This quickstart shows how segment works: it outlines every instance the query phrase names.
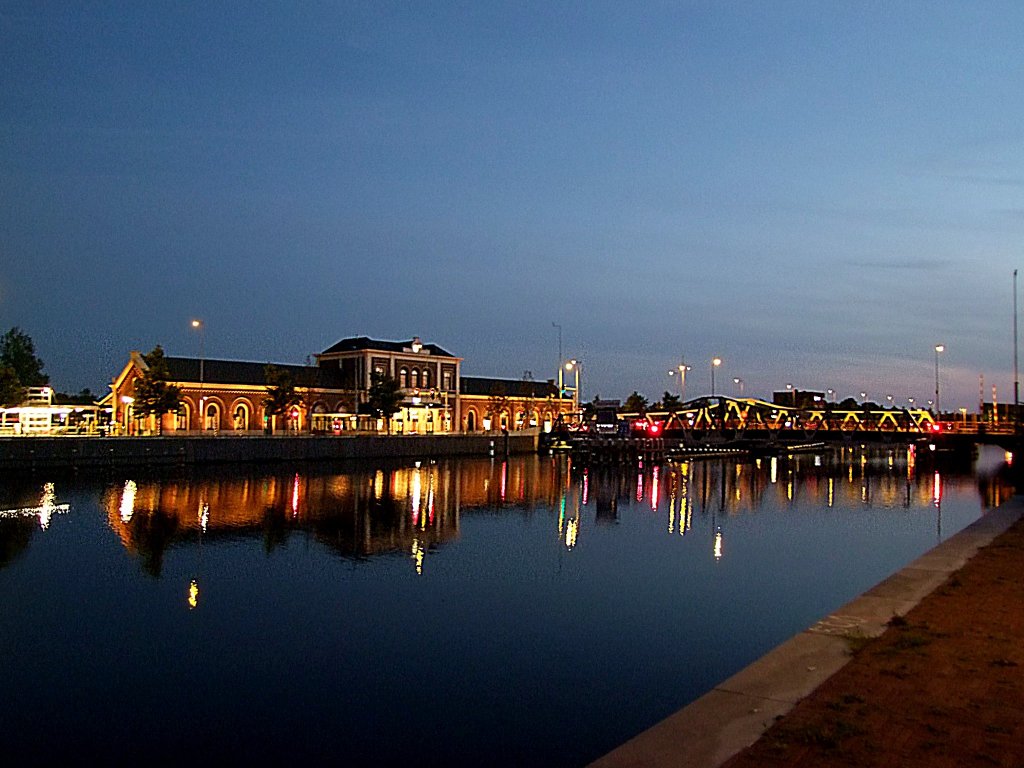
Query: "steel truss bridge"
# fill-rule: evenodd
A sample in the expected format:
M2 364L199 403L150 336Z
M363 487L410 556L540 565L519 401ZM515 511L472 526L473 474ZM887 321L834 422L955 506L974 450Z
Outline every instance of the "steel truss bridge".
M684 443L719 442L733 440L803 441L883 441L927 439L949 445L983 443L995 444L1012 450L1018 446L1018 433L1012 421L984 422L973 415L961 414L959 418L938 420L931 411L924 409L840 409L830 405L808 408L789 407L757 399L738 399L725 396L705 397L684 402L672 412L651 412L644 414L621 414L620 418L630 423L634 435L638 432L680 438Z

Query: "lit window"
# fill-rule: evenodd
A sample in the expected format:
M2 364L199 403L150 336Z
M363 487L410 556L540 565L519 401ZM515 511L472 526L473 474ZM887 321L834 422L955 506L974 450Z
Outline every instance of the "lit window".
M407 368L404 367L400 369L399 376L399 380L401 388L407 388L409 385L408 381L409 373Z

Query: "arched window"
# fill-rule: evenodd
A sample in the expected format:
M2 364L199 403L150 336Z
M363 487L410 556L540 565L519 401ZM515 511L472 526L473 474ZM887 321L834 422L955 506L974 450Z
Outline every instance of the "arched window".
M219 429L220 425L220 405L216 402L208 401L205 406L205 422L203 426L203 430L210 430L215 431Z
M422 372L422 377L421 382L423 388L428 388L431 386L430 382L431 378L429 369L424 369Z
M189 430L190 428L191 409L190 404L182 400L176 413L175 430Z
M452 391L452 372L449 370L444 370L442 377L442 391Z
M467 431L471 432L476 431L476 412L471 409L468 412L466 419L466 425Z
M409 373L408 368L402 367L399 372L399 383L401 388L408 388L409 384Z
M250 411L247 403L239 401L235 403L233 414L233 429L240 431L244 431L249 429Z
M419 388L419 373L418 369L412 369L411 374L411 388Z

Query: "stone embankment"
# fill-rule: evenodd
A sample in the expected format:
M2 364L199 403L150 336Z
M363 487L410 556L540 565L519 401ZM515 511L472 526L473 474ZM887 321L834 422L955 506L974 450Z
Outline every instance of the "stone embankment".
M537 451L538 434L532 433L514 433L506 436L496 435L321 436L125 437L26 437L0 438L0 471L66 468L70 469L130 466L176 466L223 463L334 460L338 459L467 456L502 456L508 453L526 453Z

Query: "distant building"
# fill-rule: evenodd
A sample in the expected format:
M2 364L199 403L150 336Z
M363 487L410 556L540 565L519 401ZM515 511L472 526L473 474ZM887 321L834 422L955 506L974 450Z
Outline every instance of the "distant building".
M824 392L816 391L801 390L793 388L788 388L784 390L773 392L772 404L776 405L806 409L823 408L826 402Z
M335 433L384 429L384 422L363 413L375 371L396 379L403 393L402 406L389 423L394 434L422 434L507 429L511 431L552 424L559 414L572 412L571 399L560 397L552 382L545 383L461 376L462 359L434 344L424 344L418 337L400 342L354 337L343 339L317 355L313 365L272 364L291 374L301 401L282 417L270 417L265 410L267 363L165 356L171 382L182 390L180 412L164 416L162 427L165 433L178 431L232 433L261 432L272 418L274 431ZM140 352L132 352L126 365L114 379L103 403L112 409L112 421L122 434L156 430L156 423L138 424L132 413L134 382L144 375L148 366Z
M552 379L544 382L478 377L462 377L461 382L460 408L462 416L461 426L463 431L470 432L481 430L506 429L514 431L538 426L548 432L560 414L569 414L572 410L572 399L559 397L558 389Z

